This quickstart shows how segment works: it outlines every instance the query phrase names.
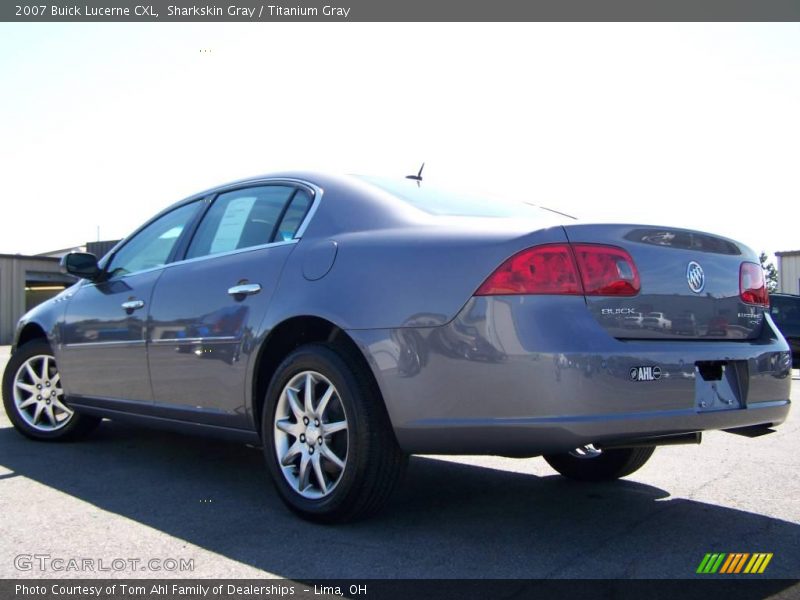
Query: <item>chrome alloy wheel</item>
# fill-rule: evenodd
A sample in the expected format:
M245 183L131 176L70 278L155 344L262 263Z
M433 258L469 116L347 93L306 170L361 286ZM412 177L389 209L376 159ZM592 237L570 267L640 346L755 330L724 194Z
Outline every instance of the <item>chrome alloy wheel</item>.
M294 490L306 499L320 499L329 495L340 481L346 467L348 444L348 422L346 413L335 386L323 375L314 371L304 371L292 377L283 389L278 400L274 420L274 441L276 454L282 474Z
M598 449L592 444L589 444L584 446L579 447L569 452L569 455L581 459L589 459L597 457L602 454L602 450Z
M63 403L63 390L59 374L53 356L41 354L30 357L20 366L15 375L13 385L13 397L15 406L20 417L29 425L38 431L49 432L59 430L68 424L75 413Z

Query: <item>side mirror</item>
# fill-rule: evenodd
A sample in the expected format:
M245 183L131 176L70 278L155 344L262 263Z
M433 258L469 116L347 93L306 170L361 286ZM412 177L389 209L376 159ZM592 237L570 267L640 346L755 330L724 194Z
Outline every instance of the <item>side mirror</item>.
M62 257L60 264L63 271L80 278L91 280L96 280L101 274L96 255L90 253L72 252Z

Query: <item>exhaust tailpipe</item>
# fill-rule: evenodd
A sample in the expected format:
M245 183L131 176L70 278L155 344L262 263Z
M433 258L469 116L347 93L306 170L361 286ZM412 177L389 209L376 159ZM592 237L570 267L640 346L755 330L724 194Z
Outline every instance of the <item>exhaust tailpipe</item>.
M692 444L700 444L702 440L702 432L694 432L690 433L657 436L596 443L595 446L600 449L605 449L628 448L658 446Z

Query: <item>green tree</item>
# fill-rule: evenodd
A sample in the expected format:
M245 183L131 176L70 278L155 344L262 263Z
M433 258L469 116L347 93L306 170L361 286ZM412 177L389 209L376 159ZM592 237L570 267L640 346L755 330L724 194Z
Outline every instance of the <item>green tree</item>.
M778 287L778 271L774 264L769 260L768 255L764 252L762 252L759 257L761 265L764 270L768 292L772 293L777 291Z

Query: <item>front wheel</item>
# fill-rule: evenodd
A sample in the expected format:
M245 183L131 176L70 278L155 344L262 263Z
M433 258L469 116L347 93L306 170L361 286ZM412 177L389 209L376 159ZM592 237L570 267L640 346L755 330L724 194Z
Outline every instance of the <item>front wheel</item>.
M2 389L4 408L14 427L25 436L35 440L60 441L77 439L88 434L100 423L101 419L76 413L65 402L60 373L49 344L42 340L36 340L20 346L11 357L4 372Z
M302 517L316 522L331 523L351 521L366 517L378 511L388 500L404 470L407 460L397 444L380 393L365 366L346 349L324 344L310 344L293 351L278 368L267 391L262 420L262 440L267 464L280 497L289 508Z
M649 459L655 450L654 446L603 450L588 445L563 454L544 455L545 459L552 468L562 475L573 480L593 482L614 480L631 474L643 466Z

